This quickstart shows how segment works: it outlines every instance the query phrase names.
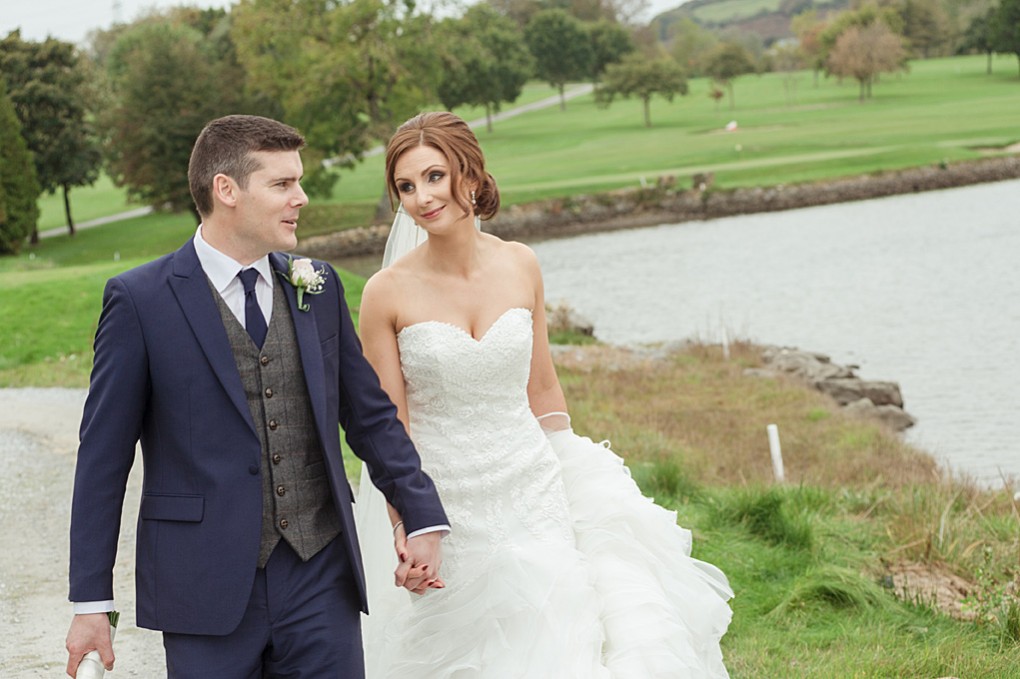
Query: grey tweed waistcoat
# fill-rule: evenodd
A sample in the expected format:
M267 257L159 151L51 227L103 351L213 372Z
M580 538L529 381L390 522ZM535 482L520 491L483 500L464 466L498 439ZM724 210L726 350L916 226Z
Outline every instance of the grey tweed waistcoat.
M224 323L262 449L261 467L262 481L262 528L258 567L263 568L281 537L306 562L340 533L340 525L328 484L321 445L318 439L302 366L292 316L284 294L277 284L274 291L272 313L263 347L259 350L245 329L214 288L213 295Z

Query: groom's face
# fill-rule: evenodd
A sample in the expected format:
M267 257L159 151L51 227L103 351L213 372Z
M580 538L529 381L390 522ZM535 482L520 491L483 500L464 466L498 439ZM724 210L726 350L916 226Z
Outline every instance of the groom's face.
M251 154L262 166L248 177L247 188L239 189L237 206L238 226L238 237L256 258L274 251L295 249L297 242L296 231L299 212L309 201L299 183L304 170L298 151L261 151Z

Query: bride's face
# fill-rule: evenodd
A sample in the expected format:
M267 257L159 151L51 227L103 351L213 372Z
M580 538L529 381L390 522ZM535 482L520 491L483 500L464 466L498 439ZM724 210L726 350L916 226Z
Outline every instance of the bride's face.
M461 186L459 194L455 195L448 161L440 151L430 146L419 146L407 151L399 157L394 167L394 183L404 209L418 225L431 233L439 233L455 227L463 222L473 224L473 215L465 213L465 209L456 201L459 196L463 202L466 193Z

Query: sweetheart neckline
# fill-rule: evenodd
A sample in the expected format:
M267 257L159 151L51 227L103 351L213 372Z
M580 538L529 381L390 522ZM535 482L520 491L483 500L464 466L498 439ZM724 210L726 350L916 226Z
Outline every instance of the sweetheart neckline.
M439 320L430 319L409 324L405 326L396 335L398 339L406 331L410 328L431 324L449 327L458 331L465 337L478 344L482 343L493 329L498 324L513 311L525 311L530 316L533 314L532 310L526 307L510 307L497 317L481 336L482 337L476 339L470 332L457 324Z

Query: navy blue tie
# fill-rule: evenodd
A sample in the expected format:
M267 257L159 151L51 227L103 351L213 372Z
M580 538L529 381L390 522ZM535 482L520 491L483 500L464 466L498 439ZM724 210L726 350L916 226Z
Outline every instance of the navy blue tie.
M245 294L245 325L248 332L257 347L262 348L267 332L267 325L262 311L258 303L255 288L259 273L256 269L250 268L239 272L238 276L241 280Z

